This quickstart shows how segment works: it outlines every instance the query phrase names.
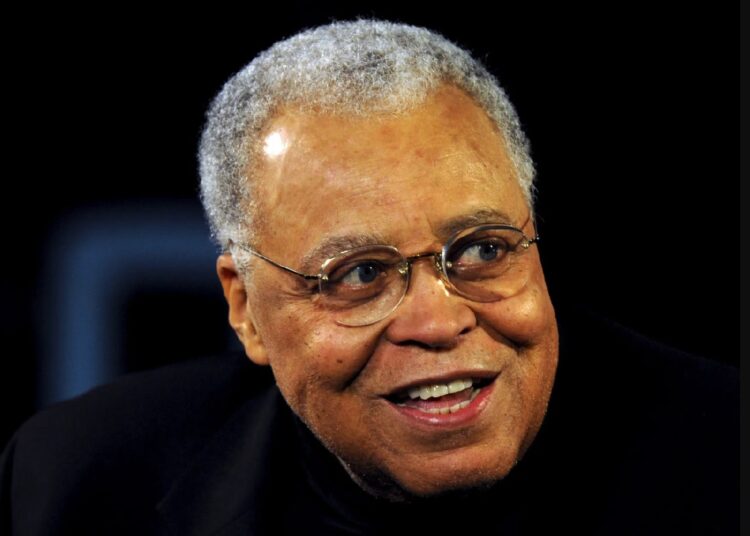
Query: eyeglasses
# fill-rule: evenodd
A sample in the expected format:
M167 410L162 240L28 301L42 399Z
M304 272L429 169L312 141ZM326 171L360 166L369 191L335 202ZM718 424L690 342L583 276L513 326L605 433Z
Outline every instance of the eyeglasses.
M529 256L525 254L529 247L540 240L539 235L529 238L518 228L502 224L488 224L469 228L452 235L439 252L427 252L405 257L394 246L382 245L364 246L346 250L323 262L318 274L305 274L274 261L248 246L230 241L229 247L235 246L285 271L308 280L315 280L318 284L317 300L330 313L337 324L354 327L371 325L385 318L397 308L408 291L413 262L423 259L431 259L440 277L456 294L477 302L493 302L512 296L523 288L529 276Z

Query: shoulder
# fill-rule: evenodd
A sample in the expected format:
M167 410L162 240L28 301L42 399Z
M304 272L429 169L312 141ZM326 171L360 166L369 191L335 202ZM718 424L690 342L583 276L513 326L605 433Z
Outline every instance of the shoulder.
M633 394L635 399L649 402L651 411L666 410L703 413L713 408L736 408L739 401L739 374L735 367L702 357L689 354L650 339L609 319L588 310L577 308L564 311L560 324L561 336L561 374L584 376L613 393L626 389Z
M86 446L123 443L152 444L167 440L177 432L182 441L188 439L185 434L198 438L207 433L240 404L273 383L270 371L252 366L247 359L237 353L194 360L140 373L128 375L110 384L92 390L73 399L57 404L39 412L21 427L15 438L16 444L32 449L36 444L41 448L51 440L60 447L87 450Z
M723 449L730 453L738 443L739 403L739 373L734 367L680 351L649 339L612 321L587 311L577 310L569 313L561 323L561 349L557 388L565 403L580 410L587 407L586 414L600 418L602 430L611 432L622 441L637 441L641 438L660 438L664 444L683 452L708 452ZM657 451L659 445L650 441L650 451Z
M139 512L138 504L153 505L218 430L238 412L262 411L274 384L270 371L254 366L241 354L196 360L124 377L112 384L95 389L83 395L41 411L19 429L3 455L1 519L8 514L12 504L14 520L33 511L35 517L51 522L56 519L63 526L77 526L59 520L70 512L93 511L91 507L98 505L100 511ZM127 508L113 508L118 501L127 504Z
M564 434L576 437L579 468L586 466L604 519L613 520L625 532L646 532L656 526L669 531L692 530L723 533L736 525L739 461L739 374L734 367L683 352L661 344L590 312L567 311L561 322L561 354L556 396L559 408L558 423Z

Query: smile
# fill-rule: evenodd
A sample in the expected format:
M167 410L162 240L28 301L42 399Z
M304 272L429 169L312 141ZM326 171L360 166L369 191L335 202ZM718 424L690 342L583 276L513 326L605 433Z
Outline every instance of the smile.
M451 381L447 383L433 383L414 386L392 396L388 399L403 413L421 421L426 419L429 423L442 424L448 418L452 421L460 420L471 417L482 409L486 396L479 396L489 394L486 388L492 384L494 379L482 378L466 378Z

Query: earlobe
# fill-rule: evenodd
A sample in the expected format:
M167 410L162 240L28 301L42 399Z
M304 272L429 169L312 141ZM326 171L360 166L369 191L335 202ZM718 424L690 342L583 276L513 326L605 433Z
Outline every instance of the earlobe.
M261 337L256 327L248 300L247 290L231 255L226 253L219 256L217 260L217 271L229 309L229 324L233 328L244 348L248 358L256 364L265 366L269 364L267 353Z

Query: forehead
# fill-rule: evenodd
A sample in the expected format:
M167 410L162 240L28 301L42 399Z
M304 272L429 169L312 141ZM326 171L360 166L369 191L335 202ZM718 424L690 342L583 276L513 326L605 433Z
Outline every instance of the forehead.
M399 246L408 238L424 241L431 235L440 240L438 230L447 228L446 222L479 213L506 213L511 223L521 224L528 211L500 134L485 112L459 89L443 87L415 109L397 115L368 117L313 114L288 110L277 115L267 126L256 177L262 225L258 231L258 245L270 254L299 253L302 247L313 247L321 241L347 235L372 236ZM304 237L304 245L296 243L298 237Z

